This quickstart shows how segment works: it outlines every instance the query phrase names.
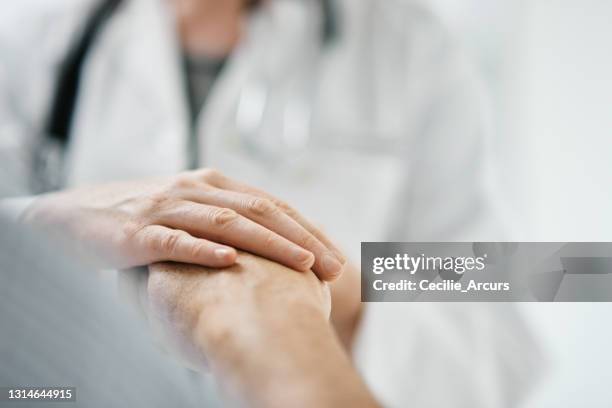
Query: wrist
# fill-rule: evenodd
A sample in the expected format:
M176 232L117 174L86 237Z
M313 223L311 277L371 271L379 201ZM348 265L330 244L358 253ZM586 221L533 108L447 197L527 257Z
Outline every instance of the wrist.
M255 318L247 313L241 324L233 326L202 323L198 332L200 342L207 346L206 352L210 368L223 385L230 398L249 401L253 406L292 406L299 407L322 406L374 406L374 402L354 370L348 357L325 316L315 309L306 306L283 308L282 316Z
M232 361L254 359L269 352L272 347L283 349L291 346L290 340L298 335L307 328L311 329L310 333L318 333L329 329L328 317L319 306L313 305L303 302L286 303L281 307L264 304L257 305L252 302L245 302L242 306L239 301L231 304L211 306L201 313L194 331L195 340L210 358L214 359L218 356L221 361L225 356L232 355Z

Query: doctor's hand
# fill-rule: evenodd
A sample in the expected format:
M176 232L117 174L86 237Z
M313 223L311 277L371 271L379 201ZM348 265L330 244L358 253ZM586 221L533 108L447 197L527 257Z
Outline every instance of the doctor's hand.
M31 205L23 216L25 222L40 225L68 237L71 244L82 245L85 252L95 255L104 267L126 268L163 261L175 261L213 267L225 267L233 264L237 258L236 248L256 254L300 271L313 270L321 280L332 280L338 277L345 261L342 255L325 236L291 207L266 193L233 180L214 170L202 169L167 178L115 183L63 191L42 196Z

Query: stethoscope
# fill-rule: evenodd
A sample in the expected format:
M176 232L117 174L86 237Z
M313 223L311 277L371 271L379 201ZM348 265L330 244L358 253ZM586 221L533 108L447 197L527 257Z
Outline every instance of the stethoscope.
M302 66L298 68L290 85L280 93L275 78L255 74L245 82L239 92L234 121L234 126L241 148L247 151L249 155L265 161L277 161L291 153L303 151L311 141L314 131L313 119L314 93L316 78L316 70L314 60L318 57L314 56ZM335 41L338 35L338 20L336 6L333 0L320 0L318 6L322 15L321 30L317 53L321 54Z

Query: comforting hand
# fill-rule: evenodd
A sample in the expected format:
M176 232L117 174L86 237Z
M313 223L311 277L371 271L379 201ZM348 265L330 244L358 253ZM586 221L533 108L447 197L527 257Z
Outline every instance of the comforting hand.
M175 261L214 267L229 266L235 262L237 248L274 260L296 270L307 271L311 269L323 280L332 280L338 276L345 260L325 236L288 205L261 191L227 178L215 170L204 169L185 173L169 178L117 183L65 191L44 196L37 200L25 214L24 221L40 224L66 234L75 242L81 243L110 267L125 268L162 261Z

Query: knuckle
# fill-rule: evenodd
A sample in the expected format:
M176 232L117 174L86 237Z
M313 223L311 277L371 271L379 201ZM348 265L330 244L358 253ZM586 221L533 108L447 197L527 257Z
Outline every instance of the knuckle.
M157 243L158 249L162 252L168 254L174 254L178 247L180 242L184 235L184 233L179 231L174 231L163 235L158 239Z
M238 218L238 214L234 210L226 208L219 208L211 211L210 216L210 220L212 225L217 227L224 228L229 226L235 222Z
M113 246L117 248L125 249L129 251L133 248L139 238L141 233L145 229L146 225L131 221L125 221L121 226L114 235Z
M218 170L213 168L209 168L201 170L200 175L204 180L210 182L214 182L219 180L223 177L222 173Z
M202 209L196 204L189 202L181 203L181 205L177 206L176 211L182 217L186 220L199 220L202 216Z
M280 210L289 215L291 215L295 214L295 210L287 203L281 200L275 200L275 204Z
M196 185L195 180L187 174L182 174L173 178L170 188L173 190L179 189L190 189L195 187Z
M311 248L316 246L318 242L318 241L313 235L309 233L305 233L300 239L298 243L301 247L306 248Z
M194 244L190 246L188 251L191 259L200 259L204 254L205 250L204 245L203 245L199 243L194 243Z
M260 198L255 198L251 200L247 204L249 212L255 215L262 216L269 216L274 214L278 209L274 203L268 199Z
M127 221L122 224L120 230L119 239L123 242L128 242L132 240L143 228L141 224L131 221Z
M147 198L142 209L143 214L148 216L149 215L158 214L162 210L168 206L168 204L171 200L169 191L161 191L150 194Z
M268 231L263 241L264 247L267 248L273 248L277 246L278 242L278 238L274 232Z

